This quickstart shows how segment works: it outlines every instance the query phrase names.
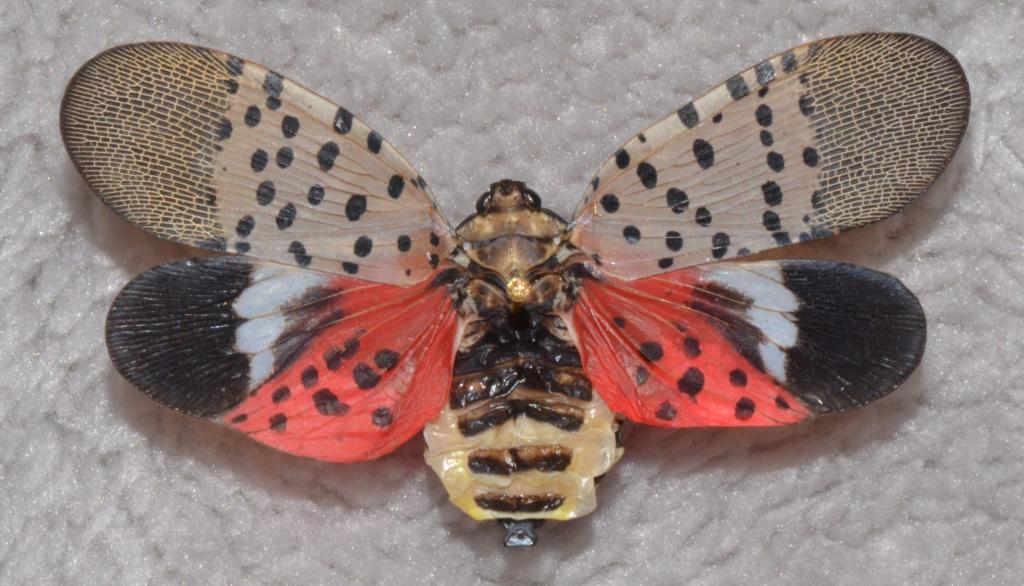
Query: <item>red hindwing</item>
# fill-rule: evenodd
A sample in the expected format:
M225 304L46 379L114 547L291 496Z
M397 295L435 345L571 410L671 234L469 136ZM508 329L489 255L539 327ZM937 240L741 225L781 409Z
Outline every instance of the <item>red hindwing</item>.
M346 277L336 277L324 289L334 292L325 301L337 317L299 349L286 367L253 392L246 400L222 416L223 422L276 449L324 461L347 462L375 459L394 450L436 416L445 402L450 383L458 319L446 287L432 285L429 280L411 288L374 284Z

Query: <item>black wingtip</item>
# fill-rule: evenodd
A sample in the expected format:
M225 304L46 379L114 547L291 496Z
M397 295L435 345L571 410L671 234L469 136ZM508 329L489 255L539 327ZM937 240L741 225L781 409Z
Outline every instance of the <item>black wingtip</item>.
M789 389L814 411L822 413L840 411L861 406L887 395L903 383L914 371L923 357L927 335L925 314L918 300L906 286L893 276L851 264L816 261L785 261L782 265L786 286L800 299L801 307L795 314L800 334L797 345L788 351L787 377Z
M138 276L126 285L115 299L108 314L106 326L106 342L113 365L123 376L150 397L167 406L197 417L212 417L226 411L244 398L248 383L249 362L247 356L233 351L234 333L240 321L231 308L231 303L248 284L253 264L241 257L221 256L215 257L184 259L156 267Z
M503 519L499 521L506 531L504 542L505 547L531 547L537 544L537 530L544 522L544 520L531 519L523 520Z

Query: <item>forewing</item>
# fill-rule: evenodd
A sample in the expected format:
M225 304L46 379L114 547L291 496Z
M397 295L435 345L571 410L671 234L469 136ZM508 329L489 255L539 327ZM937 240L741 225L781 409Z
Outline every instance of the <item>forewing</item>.
M425 279L454 246L449 228L433 204L423 179L390 144L344 109L264 67L218 51L176 43L145 43L116 47L92 59L77 72L67 88L61 111L61 130L67 150L84 178L108 205L127 220L161 238L213 250L227 250L325 272L354 275L369 281L408 285Z
M889 393L907 378L920 361L925 345L925 318L917 299L894 277L857 266L833 262L796 260L702 266L632 281L603 277L591 266L593 276L584 278L575 304L568 317L589 378L610 407L637 422L668 427L721 426L765 426L795 423L809 416L861 406Z
M217 420L279 450L326 461L345 462L372 459L388 453L417 432L439 412L447 396L459 327L448 286L460 271L445 265L430 279L412 287L385 285L230 256L178 260L152 269L130 282L117 297L107 318L107 345L114 364L124 377L149 396L166 405L195 416Z
M702 97L691 102L626 143L599 171L576 213L570 240L598 260L607 274L633 279L718 259L736 257L782 245L822 237L877 221L903 208L930 185L949 162L965 130L969 111L969 88L957 59L929 40L907 34L862 34L828 39L797 47L744 71Z

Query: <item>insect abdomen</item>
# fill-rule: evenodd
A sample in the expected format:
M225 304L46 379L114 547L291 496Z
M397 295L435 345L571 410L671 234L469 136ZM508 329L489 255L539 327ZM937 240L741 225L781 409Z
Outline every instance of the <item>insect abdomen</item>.
M475 519L571 519L590 513L596 505L595 478L605 474L623 453L615 438L619 422L593 390L580 366L578 353L570 343L557 339L543 326L513 326L503 319L479 324L486 330L476 341L458 353L449 401L439 417L426 427L427 460L444 483L452 502Z

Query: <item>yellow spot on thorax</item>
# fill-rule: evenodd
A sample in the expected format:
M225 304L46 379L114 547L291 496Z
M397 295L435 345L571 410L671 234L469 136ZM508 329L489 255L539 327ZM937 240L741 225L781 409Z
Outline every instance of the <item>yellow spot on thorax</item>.
M524 279L520 277L511 277L506 284L506 290L510 298L513 302L520 303L526 300L530 295L532 290L530 284Z

